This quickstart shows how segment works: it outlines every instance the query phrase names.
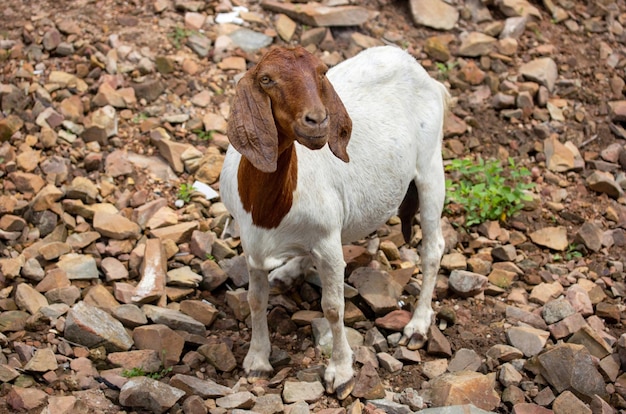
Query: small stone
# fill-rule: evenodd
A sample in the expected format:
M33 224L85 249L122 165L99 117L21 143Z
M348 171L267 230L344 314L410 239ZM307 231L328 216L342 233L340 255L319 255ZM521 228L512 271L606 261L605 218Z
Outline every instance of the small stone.
M416 24L421 25L438 30L450 30L454 28L459 18L459 13L456 8L441 0L411 0L409 3L412 16Z
M569 245L567 237L567 228L561 226L557 227L545 227L529 234L529 236L533 242L541 246L547 247L554 250L560 251L564 251L567 247Z
M120 404L131 407L135 407L148 410L154 413L163 413L170 409L185 393L183 391L159 381L146 377L135 377L128 380L128 382L124 385L120 391L119 398Z
M211 363L217 370L224 372L230 372L236 368L237 363L231 350L227 347L225 343L221 343L217 344L210 344L202 345L197 351L204 356L210 364Z
M531 61L520 66L519 69L520 74L527 79L538 83L547 87L549 91L553 91L558 75L558 69L556 64L552 58L539 58Z
M469 297L474 296L482 292L487 287L488 279L486 276L471 272L462 270L453 270L450 275L448 283L450 288L456 293L463 297Z
M519 326L521 327L511 327L506 332L507 339L510 344L524 353L524 355L528 357L536 355L543 349L550 335L547 331L545 331L529 327Z
M311 403L320 399L324 393L324 386L319 382L305 382L285 381L282 394L284 402L288 404L300 401L305 401Z

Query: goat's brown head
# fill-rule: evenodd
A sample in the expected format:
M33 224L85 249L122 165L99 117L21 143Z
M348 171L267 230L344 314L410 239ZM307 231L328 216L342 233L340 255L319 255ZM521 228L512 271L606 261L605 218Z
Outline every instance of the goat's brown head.
M334 155L345 162L350 161L346 149L351 133L352 124L348 114L339 97L325 75L328 68L319 59L300 46L292 49L282 48L275 48L262 57L258 64L247 72L237 85L236 95L232 105L228 128L228 134L231 144L257 169L268 173L276 171L278 154L290 146L294 140L311 149L320 149L327 143Z

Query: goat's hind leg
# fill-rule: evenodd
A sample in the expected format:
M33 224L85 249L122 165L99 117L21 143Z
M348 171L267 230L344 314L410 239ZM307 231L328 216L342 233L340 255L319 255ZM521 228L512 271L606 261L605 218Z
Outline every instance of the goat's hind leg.
M269 360L271 349L266 312L268 303L269 291L268 272L263 270L249 268L250 278L248 296L248 302L250 307L252 330L250 346L249 350L243 362L243 366L248 376L248 379L252 381L256 379L269 377L273 370Z
M440 221L445 197L445 177L441 159L434 158L429 168L421 171L427 171L427 174L421 174L416 181L420 204L420 213L422 233L421 263L423 279L418 304L409 323L404 327L404 334L401 343L406 344L409 349L418 349L424 346L427 339L428 330L433 320L432 298L437 276L440 266L440 261L443 254L445 242L442 233Z

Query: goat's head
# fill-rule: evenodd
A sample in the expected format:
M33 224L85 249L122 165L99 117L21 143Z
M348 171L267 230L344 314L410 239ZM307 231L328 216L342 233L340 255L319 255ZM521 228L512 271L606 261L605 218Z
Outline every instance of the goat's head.
M320 149L327 143L334 155L345 162L350 161L346 149L351 133L352 124L348 114L339 97L325 75L327 68L319 59L300 46L292 49L276 48L264 55L256 66L248 71L238 83L231 111L228 128L228 136L231 143L255 168L267 173L276 171L278 154L287 148L295 141L311 149Z

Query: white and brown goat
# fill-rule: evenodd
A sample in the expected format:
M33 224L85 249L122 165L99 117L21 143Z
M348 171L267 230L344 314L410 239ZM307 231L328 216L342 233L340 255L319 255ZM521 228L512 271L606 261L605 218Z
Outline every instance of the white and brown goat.
M252 333L250 347L243 366L250 377L267 376L272 370L269 359L271 349L266 314L269 291L268 273L295 258L309 256L322 279L322 309L331 326L333 340L332 354L324 376L327 392L336 392L339 399L347 397L354 386L352 352L347 341L344 326L344 261L341 245L367 237L395 213L401 216L405 238L410 237L412 220L418 209L418 193L423 236L421 261L423 281L419 302L411 320L404 329L404 339L412 349L424 344L433 314L431 302L444 245L440 224L445 192L444 173L441 154L442 132L448 94L444 86L432 79L413 57L398 48L386 46L368 49L329 70L319 59L301 47L271 49L238 83L229 121L228 134L231 145L227 153L221 176L221 198L238 224L250 275L248 299L251 311Z

